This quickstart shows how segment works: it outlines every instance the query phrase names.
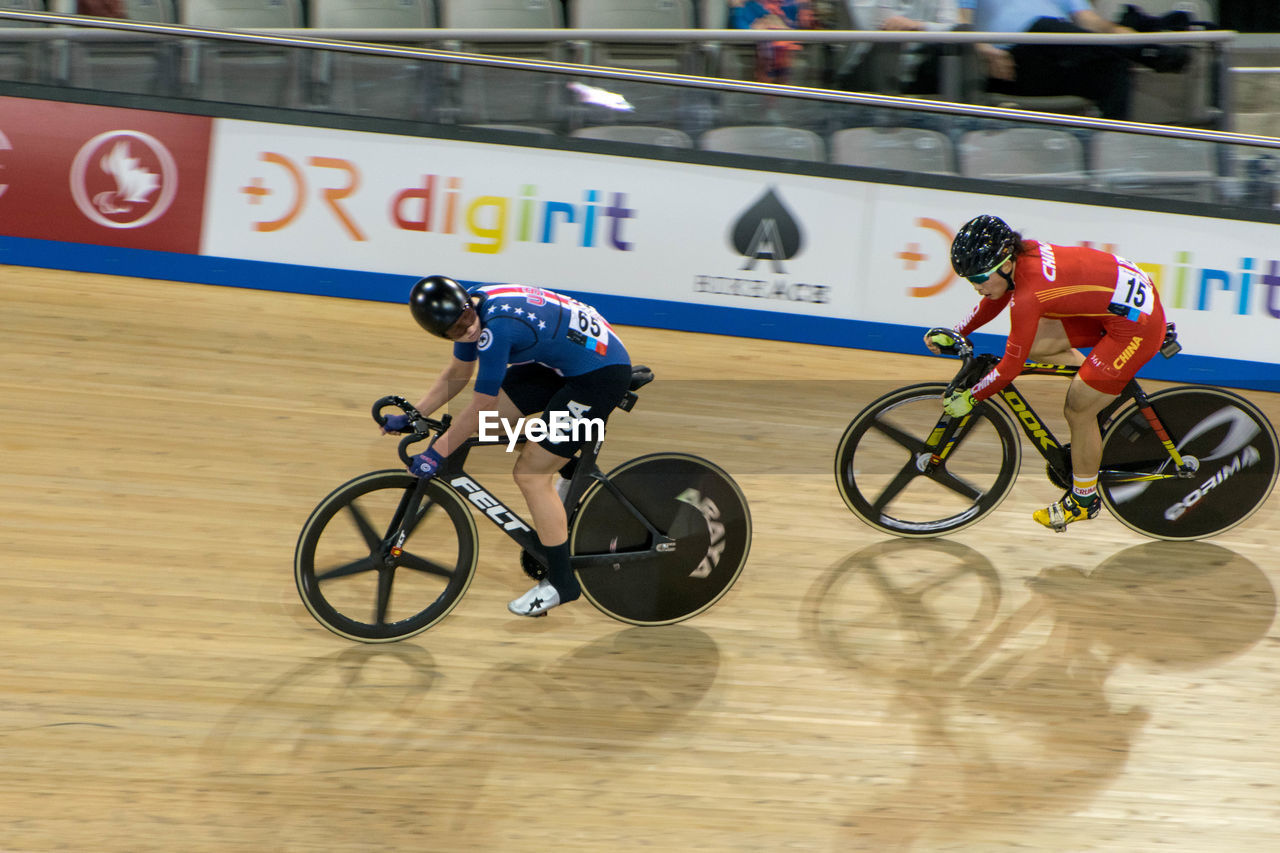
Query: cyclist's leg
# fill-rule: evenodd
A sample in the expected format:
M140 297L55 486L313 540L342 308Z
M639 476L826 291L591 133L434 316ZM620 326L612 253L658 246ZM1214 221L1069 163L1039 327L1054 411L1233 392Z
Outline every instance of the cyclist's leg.
M1092 350L1069 387L1064 408L1064 415L1070 428L1073 488L1061 501L1033 515L1037 521L1060 531L1068 522L1093 518L1101 508L1101 499L1096 488L1101 458L1101 433L1097 418L1134 377L1141 366L1158 352L1164 333L1164 317L1158 310L1155 315L1140 322L1129 324L1122 330L1113 330L1102 336Z
M1064 320L1045 318L1041 318L1029 354L1030 360L1044 363L1057 364L1079 365L1083 363L1083 354L1073 346L1073 336L1064 324Z
M512 611L526 615L540 615L556 605L577 599L582 591L570 566L566 510L555 488L553 477L577 452L585 442L599 437L581 421L597 421L602 426L629 386L631 373L630 365L614 365L579 376L567 378L546 404L544 419L548 427L548 436L540 442L526 444L513 470L513 477L529 508L539 539L548 557L548 577L511 604Z
M538 537L547 559L547 576L526 593L510 603L509 610L520 615L540 616L553 607L576 600L581 594L581 588L570 566L566 512L554 485L553 476L565 462L565 457L554 454L539 444L531 442L525 445L513 469L513 477L529 508Z
M565 464L565 459L554 456L531 441L522 447L513 469L513 477L528 506L536 533L548 559L548 575L525 594L510 602L508 610L521 615L540 616L553 607L577 597L573 589L577 582L568 568L567 523L563 507L556 495L552 474ZM499 415L506 419L531 416L543 411L564 385L564 378L543 365L532 363L510 367L498 399Z
M1060 532L1071 522L1087 520L1096 516L1101 510L1101 497L1097 490L1097 480L1101 457L1101 435L1097 419L1098 414L1115 399L1116 394L1092 387L1078 374L1072 380L1067 392L1064 412L1070 431L1070 447L1072 466L1072 486L1062 498L1050 505L1033 513L1033 519L1042 525Z
M535 363L510 366L499 397L499 408L503 418L527 417L543 412L551 399L564 385L564 378L546 366ZM560 472L561 478L567 481L573 474L571 459ZM504 407L503 400L507 400L509 405Z
M1084 481L1096 482L1101 458L1101 433L1097 418L1099 413L1114 400L1119 392L1095 388L1081 375L1077 375L1071 382L1067 392L1064 413L1070 430L1072 466L1073 475L1077 483Z
M544 546L552 546L567 541L567 519L565 510L555 489L552 476L565 464L567 457L556 455L540 444L529 442L523 448L513 468L513 478L524 497L540 540Z
M1095 324L1092 329L1083 327L1072 318L1058 319L1041 317L1036 334L1027 357L1031 361L1050 364L1073 365L1078 366L1084 363L1084 356L1079 347L1091 347L1096 344L1099 336ZM1058 396L1060 386L1055 386L1049 392L1056 403Z
M504 404L504 399L510 406L510 411L502 413L504 417L526 416L543 411L551 397L561 389L564 380L548 367L534 363L509 366L499 395L500 409Z
M1122 329L1110 329L1093 348L1074 379L1068 392L1065 413L1072 432L1073 468L1077 475L1087 475L1096 479L1101 457L1101 439L1097 416L1128 384L1136 375L1139 369L1157 353L1163 341L1166 323L1161 309L1158 305L1153 314L1133 323L1125 323ZM1081 457L1076 456L1075 437L1077 433L1090 444Z

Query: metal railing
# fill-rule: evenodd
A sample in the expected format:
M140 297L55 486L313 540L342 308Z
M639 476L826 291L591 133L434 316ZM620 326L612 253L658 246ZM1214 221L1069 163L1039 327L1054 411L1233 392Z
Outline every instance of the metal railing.
M1280 147L1280 139L1219 131L1112 120L962 103L957 55L943 58L944 100L883 95L556 61L477 54L405 44L462 43L726 43L749 44L780 40L801 43L847 45L863 43L970 45L980 43L1058 44L1168 44L1203 45L1212 49L1214 67L1225 72L1235 32L1226 30L1121 34L843 31L819 30L597 29L322 29L310 28L231 30L59 14L0 10L0 18L42 24L47 27L0 29L0 42L62 41L87 43L163 37L222 41L519 70L552 74L675 85L698 89L766 95L954 115L963 115L1098 130L1115 130L1181 138ZM1219 107L1229 115L1229 76L1220 74Z
M1272 164L1279 163L1280 138L1203 128L1132 122L968 103L945 94L940 98L905 97L731 79L706 75L666 73L609 66L464 52L462 46L498 43L644 43L712 45L718 43L751 44L781 38L787 41L840 45L864 43L971 45L980 41L1079 44L1183 44L1207 46L1213 55L1224 104L1229 97L1229 74L1225 73L1235 32L1227 31L1109 35L1029 33L826 31L678 30L315 29L231 30L52 14L0 11L0 18L46 25L0 28L0 48L15 43L47 42L55 53L57 44L90 47L96 43L153 42L183 52L182 74L193 73L192 51L220 42L302 51L323 61L311 63L312 69L325 67L338 53L460 68L491 69L532 77L549 74L570 84L586 79L596 86L630 85L640 89L706 93L723 105L730 96L741 99L739 105L712 118L718 122L763 120L764 104L808 105L831 113L828 132L846 117L833 111L860 109L874 114L867 123L885 125L918 123L921 119L949 123L957 143L963 128L996 129L1027 126L1065 129L1086 137L1105 132L1193 141L1214 147L1221 199L1241 198L1246 184L1280 183ZM319 100L302 108L352 116ZM1271 208L1272 191L1264 189L1252 206ZM648 104L644 117L662 123L670 118ZM943 74L957 80L961 71L944 63L953 57L944 57ZM437 124L467 124L471 122L437 118ZM1097 179L1113 180L1117 175L1097 173ZM208 98L213 103L241 103ZM1020 181L1016 174L1003 180Z

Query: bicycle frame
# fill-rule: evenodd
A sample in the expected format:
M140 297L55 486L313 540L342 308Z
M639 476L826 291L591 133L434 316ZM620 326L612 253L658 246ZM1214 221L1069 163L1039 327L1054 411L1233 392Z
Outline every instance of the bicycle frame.
M1029 441L1052 468L1065 479L1071 470L1069 448L1061 444L1048 426L1039 417L1032 406L1017 390L1015 384L1011 383L999 392L1005 404L1017 419ZM1059 365L1027 362L1020 375L1045 375L1073 377L1079 369L1073 365ZM1118 398L1116 403L1109 406L1108 410L1119 404L1123 398Z
M1098 414L1099 426L1106 424L1121 406L1131 400L1142 414L1167 453L1174 472L1133 472L1108 469L1099 470L1099 478L1111 483L1135 482L1190 477L1195 473L1195 466L1184 460L1152 406L1146 394L1135 379L1130 381L1119 395ZM1070 481L1071 461L1069 448L1061 444L1012 382L997 393L1020 424L1028 440L1056 475L1065 483ZM970 413L958 419L944 414L929 439L928 445L941 448L930 458L925 470L932 471L947 457L967 432L965 428L974 415ZM993 355L973 356L971 352L964 356L965 362L948 389L948 393L956 388L969 386L998 362L999 358ZM1078 374L1079 366L1026 362L1019 375L1046 375L1070 378Z
M1031 405L1017 390L1014 384L1010 383L998 393L1018 421L1031 444L1057 474L1065 478L1070 470L1069 452L1037 415ZM955 419L944 413L925 444L938 448L925 466L925 472L933 472L946 459L968 432L967 428L974 416L972 412ZM970 350L964 353L964 363L948 387L947 394L960 387L969 387L979 378L987 373L1000 360L997 356L986 354L975 357ZM1019 375L1047 375L1073 377L1079 369L1075 366L1027 362Z
M575 505L593 480L597 481L644 526L650 537L650 545L647 549L571 556L570 563L575 570L606 565L616 569L626 562L637 560L674 549L676 541L658 531L597 465L597 460L604 441L600 439L582 449L576 458L576 464L565 499L566 510ZM532 527L517 513L507 506L463 469L471 448L501 443L483 441L474 437L467 440L448 460L436 476L464 497L545 569L548 565L545 549ZM382 549L382 559L391 564L400 557L402 548L421 516L420 509L431 479L419 479L416 487L405 495L397 509ZM433 442L447 427L447 421L431 423L429 432L410 434L400 442L401 458L407 457L407 446L428 438Z

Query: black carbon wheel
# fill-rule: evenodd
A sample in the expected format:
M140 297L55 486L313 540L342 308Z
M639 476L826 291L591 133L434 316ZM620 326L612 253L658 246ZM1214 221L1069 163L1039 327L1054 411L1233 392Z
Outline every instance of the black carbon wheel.
M1145 535L1168 540L1192 540L1217 535L1243 522L1261 507L1273 490L1280 467L1280 448L1274 428L1256 406L1234 393L1213 387L1174 387L1149 395L1151 405L1181 455L1193 458L1198 466L1193 477L1124 482L1124 477L1144 473L1171 473L1174 467L1166 450L1136 406L1131 404L1113 419L1104 434L1099 485L1104 505L1121 523Z
M444 618L456 605L471 583L477 563L477 532L468 505L451 487L436 480L430 481L418 511L418 521L403 545L403 554L389 566L381 557L384 540L396 530L419 480L402 470L375 471L347 482L321 501L302 528L295 554L295 578L301 598L313 617L332 632L353 640L372 643L396 641L421 633Z
M596 482L585 494L570 524L571 555L618 554L618 563L580 569L578 575L585 596L603 612L620 621L638 625L663 625L687 619L709 608L724 595L740 575L750 549L752 530L748 505L742 491L728 474L704 459L683 454L665 453L636 458L609 472L608 479L659 532L675 540L675 549L628 560L628 553L649 550L651 534L635 516L605 485Z
M924 383L896 390L877 399L856 416L844 432L835 454L835 475L840 494L851 511L870 526L898 536L931 537L954 532L976 523L996 508L1010 492L1019 470L1021 458L1020 434L1007 411L990 401L978 403L950 455L929 473L924 469L935 448L927 444L941 417L941 398L946 387L943 383Z

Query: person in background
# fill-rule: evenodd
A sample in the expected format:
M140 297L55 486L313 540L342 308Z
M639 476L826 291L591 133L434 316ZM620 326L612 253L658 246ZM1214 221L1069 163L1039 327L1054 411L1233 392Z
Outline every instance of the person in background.
M874 19L875 28L886 31L899 31L944 32L957 28L961 22L956 0L877 0ZM931 94L941 91L939 76L941 45L916 44L904 47L900 54L898 76L903 94Z
M88 16L108 18L127 18L123 0L76 0L76 14Z
M936 44L862 43L853 44L836 75L835 87L852 91L874 91L886 94L933 94L941 91L940 57L948 47ZM956 0L849 0L851 18L857 28L895 32L943 32L962 27Z
M813 12L809 0L730 0L729 27L733 29L809 29L813 27ZM775 83L789 83L793 54L802 48L798 43L786 41L766 41L758 44L756 51L755 77L758 82Z
M1132 50L1120 45L1002 44L980 43L976 48L985 65L988 91L1016 95L1078 95L1094 102L1104 118L1125 120L1129 113L1132 84L1130 78ZM980 32L1023 33L1133 33L1133 29L1106 20L1093 9L1089 0L959 0L961 21Z

